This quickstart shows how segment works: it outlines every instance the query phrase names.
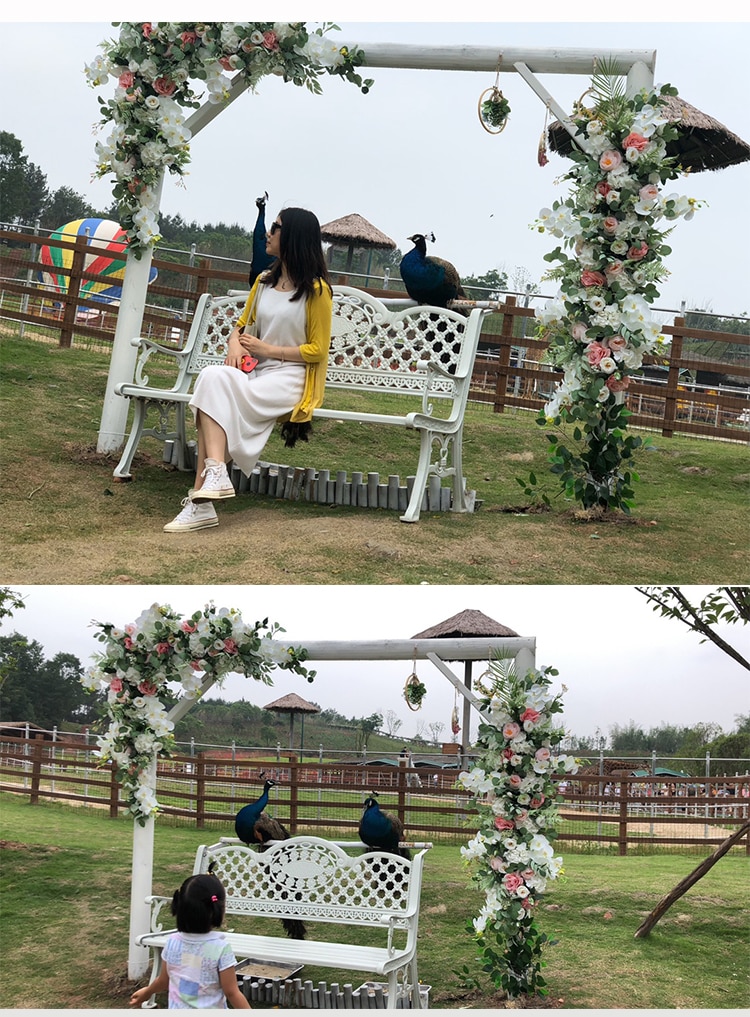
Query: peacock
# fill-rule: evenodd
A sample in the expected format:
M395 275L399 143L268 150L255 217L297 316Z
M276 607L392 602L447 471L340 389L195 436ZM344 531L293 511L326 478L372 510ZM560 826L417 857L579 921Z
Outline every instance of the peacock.
M257 276L270 267L276 259L266 253L266 238L265 211L269 193L265 192L263 196L256 198L255 204L258 210L258 214L253 232L251 265L249 276L249 286L253 285Z
M382 851L410 859L411 855L409 848L399 846L399 842L404 839L404 825L398 817L381 810L374 793L365 799L363 813L358 827L360 840L367 845L369 849Z
M269 840L287 840L290 836L289 831L277 820L265 813L264 809L268 803L270 788L277 784L273 779L267 779L264 784L263 792L259 798L240 809L235 818L235 831L238 838L246 844L259 844L261 852ZM288 936L295 939L304 939L306 935L306 928L303 922L293 919L282 919L283 926Z
M424 234L415 234L407 238L415 245L401 260L399 270L407 292L411 298L421 304L443 307L447 307L448 302L458 297L465 297L458 272L453 264L443 259L426 255L426 241L435 242L434 233Z

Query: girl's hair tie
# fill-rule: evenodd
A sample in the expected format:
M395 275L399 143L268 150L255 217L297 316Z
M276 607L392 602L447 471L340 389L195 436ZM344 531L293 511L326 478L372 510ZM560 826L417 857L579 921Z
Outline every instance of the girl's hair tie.
M212 895L211 900L212 902L216 902L218 901L218 897L216 895Z

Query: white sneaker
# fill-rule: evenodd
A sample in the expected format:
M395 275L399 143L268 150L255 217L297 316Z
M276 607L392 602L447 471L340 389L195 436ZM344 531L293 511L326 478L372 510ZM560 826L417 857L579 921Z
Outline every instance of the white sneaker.
M228 474L225 463L211 458L206 458L202 474L203 482L201 488L192 491L190 495L192 501L197 502L234 497L236 493Z
M183 507L180 513L162 528L167 532L182 532L200 529L218 525L219 520L215 508L211 503L201 504L194 504L187 496L181 503Z

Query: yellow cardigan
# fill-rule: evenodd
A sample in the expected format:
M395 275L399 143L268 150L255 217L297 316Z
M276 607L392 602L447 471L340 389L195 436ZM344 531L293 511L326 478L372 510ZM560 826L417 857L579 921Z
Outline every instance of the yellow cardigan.
M313 410L322 405L324 393L331 334L332 310L332 296L328 286L318 279L315 285L315 294L306 300L306 342L298 347L306 366L305 384L301 399L288 418L291 422L299 423L311 420ZM259 287L263 282L263 275L254 282L244 309L237 322L239 329L255 323L255 308L260 292Z

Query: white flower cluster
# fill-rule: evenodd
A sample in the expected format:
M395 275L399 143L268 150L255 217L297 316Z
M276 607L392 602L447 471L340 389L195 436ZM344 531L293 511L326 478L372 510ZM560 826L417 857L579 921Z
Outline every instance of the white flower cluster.
M662 191L663 182L678 175L679 169L667 154L667 142L677 134L661 110L664 96L675 92L667 85L654 92L644 91L630 101L625 117L621 112L611 123L603 112L582 111L578 122L581 149L567 177L575 182L575 191L566 199L540 211L537 228L561 239L574 253L568 257L559 248L549 257L562 263L548 274L562 280L558 294L535 312L544 333L550 336L550 360L565 373L545 411L549 423L582 399L606 405L629 385L629 376L641 367L644 357L667 343L649 308L657 294L656 284L665 273L661 258L668 252L659 223L691 218L698 204L694 199Z
M160 696L171 685L177 684L186 699L199 697L206 675L219 679L233 671L269 683L272 666L281 666L312 678L299 662L303 656L288 647L279 647L271 637L280 628L263 623L247 624L235 608L215 608L211 603L185 620L165 605L153 604L134 621L120 629L110 624L93 623L101 630L97 638L107 646L81 680L87 691L105 692L109 727L98 739L97 754L102 762L115 762L132 814L141 822L159 810L152 786L151 765L155 755L169 753L174 744L173 733L174 725Z
M474 877L485 892L485 901L473 924L478 937L485 936L490 929L509 940L529 926L534 906L550 881L561 872L562 857L555 855L551 844L557 819L555 775L577 772L576 760L554 750L564 732L553 724L553 715L561 710L560 697L550 689L549 669L496 681L494 689L484 689L486 697L478 742L482 752L480 760L470 770L461 772L457 782L474 797L482 827L460 852L465 860L478 866Z

